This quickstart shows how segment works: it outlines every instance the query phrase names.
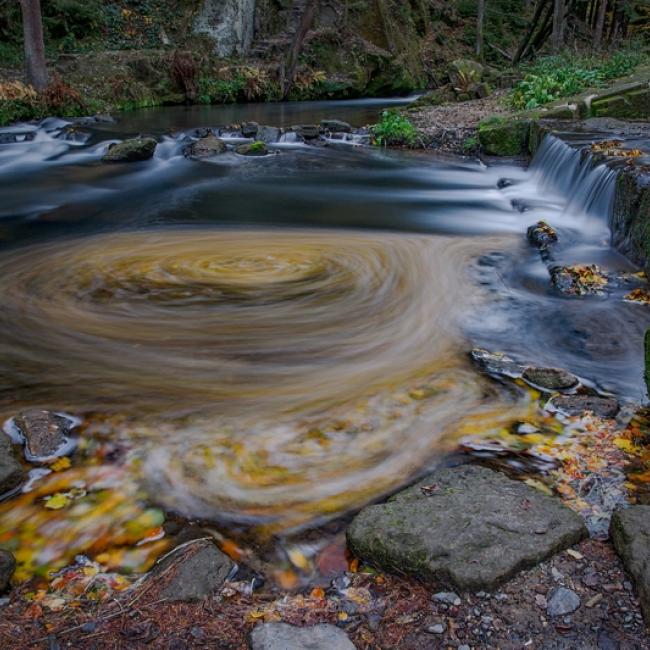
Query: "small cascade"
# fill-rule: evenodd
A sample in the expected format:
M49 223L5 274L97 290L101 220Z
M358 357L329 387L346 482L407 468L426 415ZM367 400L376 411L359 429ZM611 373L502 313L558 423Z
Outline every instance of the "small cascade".
M615 184L617 173L606 165L596 163L590 153L583 150L575 149L561 139L551 135L547 135L534 157L530 170L542 193L546 191L569 197L564 212L571 214L584 214L607 218L611 215L615 193Z

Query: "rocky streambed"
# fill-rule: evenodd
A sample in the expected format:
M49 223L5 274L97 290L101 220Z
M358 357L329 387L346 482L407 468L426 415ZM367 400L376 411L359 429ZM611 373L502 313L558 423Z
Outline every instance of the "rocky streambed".
M648 423L642 407L640 344L646 320L645 279L609 246L607 217L618 196L616 170L630 167L629 144L604 146L614 138L585 136L567 146L557 124L528 171L513 165L491 166L361 148L369 134L340 120L313 120L297 125L261 126L261 122L185 130L166 135L114 138L109 125L54 125L7 140L0 177L11 214L10 241L0 252L6 296L0 351L9 373L0 406L6 419L0 467L6 498L0 506L0 568L6 584L14 576L0 616L0 634L10 646L247 647L262 648L343 647L647 647ZM28 168L48 203L44 206L22 191L17 171Z

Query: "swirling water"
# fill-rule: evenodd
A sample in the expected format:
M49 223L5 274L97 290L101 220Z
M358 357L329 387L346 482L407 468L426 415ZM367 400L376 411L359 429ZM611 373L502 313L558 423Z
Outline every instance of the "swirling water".
M194 126L212 126L250 117L276 124L335 116L362 124L377 105L361 103L228 108L229 114L158 109L126 117L116 125L71 128L54 119L26 129L28 138L0 146L0 365L0 412L5 418L28 406L65 410L105 424L101 434L126 439L140 459L141 480L150 499L182 515L238 525L256 525L277 533L316 524L351 510L404 483L438 461L465 420L526 408L525 398L500 393L468 366L466 353L473 343L507 351L524 360L566 367L605 390L633 400L641 397L641 335L650 319L635 306L612 300L569 301L550 292L546 264L525 244L525 228L542 217L560 230L561 244L554 253L558 263L596 262L613 269L632 268L608 246L607 214L613 191L611 173L586 167L563 142L547 141L530 171L516 166L487 167L474 161L343 145L322 147L285 144L270 156L249 160L229 152L209 162L187 161L180 153ZM152 161L122 165L103 165L99 159L109 143L138 131L156 132L161 141Z

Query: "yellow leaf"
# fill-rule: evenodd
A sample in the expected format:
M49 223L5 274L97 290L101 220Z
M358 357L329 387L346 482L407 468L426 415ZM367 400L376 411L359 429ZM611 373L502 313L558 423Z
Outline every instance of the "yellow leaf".
M540 491L549 496L552 496L552 490L545 484L538 480L529 478L524 481L524 483Z
M58 459L50 465L50 469L56 472L60 472L70 468L71 466L71 460L65 456Z
M300 569L307 572L310 568L310 562L301 551L296 548L292 548L287 550L287 554L291 562L295 567Z
M69 504L70 500L66 494L62 493L58 493L46 498L45 508L53 510L58 510L63 508Z

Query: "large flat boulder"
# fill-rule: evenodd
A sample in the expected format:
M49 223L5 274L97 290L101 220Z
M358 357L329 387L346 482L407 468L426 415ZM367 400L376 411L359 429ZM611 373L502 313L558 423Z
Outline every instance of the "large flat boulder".
M410 574L426 582L442 581L462 590L489 590L521 571L578 542L588 535L583 519L555 498L547 496L521 482L512 480L501 474L482 467L468 465L440 470L414 486L398 494L385 503L367 507L358 514L347 531L348 544L355 555L370 563L389 570Z
M626 569L634 581L646 622L650 627L650 506L636 505L623 510L616 510L613 514L610 526L610 534L616 550L621 558Z
M250 647L254 650L354 650L355 647L347 636L344 631L330 624L320 624L303 628L284 623L265 623L255 627L250 636Z

